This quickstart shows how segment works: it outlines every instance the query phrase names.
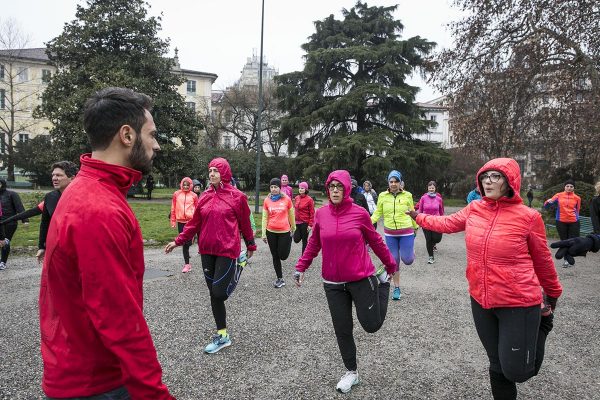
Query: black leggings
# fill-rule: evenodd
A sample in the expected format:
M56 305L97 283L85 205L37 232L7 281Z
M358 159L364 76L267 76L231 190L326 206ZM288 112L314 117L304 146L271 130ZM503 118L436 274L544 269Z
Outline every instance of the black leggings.
M291 247L292 238L290 232L278 233L267 231L266 234L269 247L270 251L272 255L273 263L275 271L277 278L281 279L283 277L282 272L282 266L281 261L287 259L290 253Z
M371 276L358 281L341 284L324 283L325 292L340 352L346 369L350 371L356 371L357 367L356 352L356 347L353 335L353 326L352 303L354 303L358 320L365 331L369 333L377 332L383 324L387 313L390 283L380 283L376 277Z
M235 281L236 275L236 259L213 255L201 254L201 260L206 282L209 290L213 315L215 319L217 330L226 329L226 313L225 302L231 294L231 289L230 285Z
M4 225L4 237L10 240L11 242L17 228L17 223L15 222L16 223L11 223ZM0 261L4 263L6 263L8 259L10 252L10 244L8 244L3 247L1 251L1 256Z
M298 242L302 241L302 254L303 254L307 245L308 238L309 234L308 229L308 223L297 223L296 226L296 230L294 233L293 239L295 243L300 243Z
M476 329L480 339L487 353L490 363L490 378L494 399L516 399L516 387L515 382L525 382L539 372L544 358L546 337L552 328L553 315L546 317L541 317L541 306L484 309L471 297L472 312Z
M426 247L429 257L433 257L434 255L433 249L436 244L440 243L442 238L442 234L440 233L424 229L423 228L423 233L426 240Z
M580 235L580 220L572 223L567 223L556 221L556 228L560 238L562 240L579 237Z
M185 263L185 264L189 264L190 262L190 254L189 250L192 244L192 241L187 241L189 242L185 242L182 246L183 255ZM177 225L179 234L180 232L181 234L186 224L178 222Z

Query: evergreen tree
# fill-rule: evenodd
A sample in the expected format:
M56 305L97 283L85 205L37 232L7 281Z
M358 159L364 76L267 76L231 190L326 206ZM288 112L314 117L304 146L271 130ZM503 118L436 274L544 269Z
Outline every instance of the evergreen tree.
M418 36L400 41L403 25L391 15L397 7L371 7L360 1L350 10L343 9L343 20L336 20L333 15L315 23L316 31L302 47L306 52L304 70L276 77L281 109L289 115L281 120L281 131L292 151L297 150L302 164L302 158L309 158L304 174L311 177L322 176L334 167L347 169L358 178L366 177L365 173L390 169L393 154L412 142L410 134L424 132L432 123L421 118L422 112L414 102L419 89L406 83L406 78L416 72L424 73L430 68L426 57L436 44ZM431 145L431 154L444 155L443 151Z
M80 154L90 150L87 138L82 128L83 106L87 98L96 91L109 86L126 87L151 96L154 100L153 115L159 134L159 142L162 149L154 165L164 174L169 174L169 160L176 146L172 140L177 138L188 152L197 141L201 124L193 111L186 107L183 97L177 91L177 87L184 81L183 77L172 73L173 60L166 57L170 42L156 36L161 27L161 17L148 17L146 8L148 4L142 0L87 0L87 7L77 6L76 19L66 24L62 33L47 44L47 51L51 64L57 68L57 72L42 96L42 105L38 112L54 124L50 133L55 151L61 158L77 161Z

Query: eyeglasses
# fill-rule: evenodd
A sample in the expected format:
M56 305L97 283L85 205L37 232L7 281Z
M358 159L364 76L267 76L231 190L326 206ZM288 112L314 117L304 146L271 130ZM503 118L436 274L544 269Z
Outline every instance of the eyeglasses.
M342 184L329 184L328 187L329 191L333 191L337 189L339 191L344 191L344 185Z
M489 178L490 182L495 183L497 183L503 176L502 174L498 173L492 173L490 174L481 174L479 178L480 182L484 182L485 180Z

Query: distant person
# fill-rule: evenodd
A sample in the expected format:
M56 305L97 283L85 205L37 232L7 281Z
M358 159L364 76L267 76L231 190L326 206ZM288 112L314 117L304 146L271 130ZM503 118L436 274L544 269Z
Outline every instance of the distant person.
M600 234L600 181L595 183L595 188L596 194L592 199L590 205L590 216L592 221L593 231L596 234Z
M193 187L192 189L194 193L198 196L200 196L203 190L203 188L202 184L200 180L195 179L191 182L193 182Z
M38 263L42 263L45 254L47 235L51 219L57 206L63 192L68 187L75 177L78 172L77 165L69 161L60 161L52 165L52 183L55 190L46 194L44 198L42 212L42 218L40 223L39 232L38 251L36 255Z
M444 206L442 197L438 195L437 189L437 185L435 181L430 181L427 186L428 191L423 195L415 206L415 210L421 213L429 215L440 216L444 216ZM442 234L438 232L433 231L423 228L423 233L426 240L426 249L428 253L428 264L433 264L435 261L434 250L436 246L442 239Z
M564 191L557 193L551 198L545 201L543 207L546 208L555 207L556 228L561 240L566 240L572 238L580 237L580 224L579 215L581 208L581 199L578 195L574 193L576 183L572 180L567 180L564 187ZM572 266L568 259L563 262L563 268L567 268Z
M42 387L48 399L81 398L114 399L174 399L162 381L162 371L143 310L143 277L145 268L142 236L139 224L126 199L127 190L151 170L154 156L160 148L156 140L156 129L150 109L152 100L147 96L125 88L106 88L95 93L85 103L83 120L93 153L81 155L81 168L76 178L64 191L49 226L40 287L39 309L43 371Z
M288 176L284 174L285 175L282 175L280 179L281 185L281 192L291 199L293 199L293 190L291 186L289 186L289 181Z
M369 212L369 207L367 201L365 197L359 189L358 183L355 179L351 179L351 190L350 197L353 199L354 203L362 207L368 212Z
M477 184L485 195L481 201L474 201L454 214L447 216L437 216L408 212L422 228L445 233L465 232L467 264L466 275L468 282L472 314L476 330L489 359L489 377L493 399L517 400L517 383L522 383L537 375L543 362L547 336L553 327L554 311L562 290L547 243L544 223L539 212L525 206L520 196L521 173L517 162L509 158L499 158L488 161L477 173ZM544 398L544 393L539 393L536 397Z
M296 225L296 229L293 238L295 243L302 241L302 253L304 253L307 245L309 234L313 227L315 211L314 205L314 201L309 194L309 187L307 182L299 182L299 194L295 197L294 202Z
M363 182L363 195L367 201L368 209L370 215L372 215L376 209L378 196L376 191L374 190L371 182L367 180Z
M534 197L533 188L530 186L529 185L528 191L526 195L528 202L528 207L532 208L532 204Z
M192 191L193 180L188 177L184 177L180 183L180 189L173 193L170 218L171 228L177 228L179 233L182 232L187 222L188 222L192 219L198 199L198 195ZM184 260L184 265L181 273L189 273L192 269L190 262L190 255L189 250L192 244L192 240L189 241L182 244L182 249Z
M276 279L272 285L276 288L281 288L286 285L283 276L282 265L281 261L287 260L290 254L292 239L296 228L295 223L295 214L293 204L291 199L281 192L281 181L277 177L270 180L270 193L265 199L263 204L262 225L262 240L269 245L269 249L272 255L273 265L276 275Z
M208 165L209 186L199 199L193 217L174 241L167 244L164 253L170 253L174 248L191 240L194 235L198 235L198 246L206 283L209 291L211 307L217 330L216 334L212 336L211 340L204 348L204 353L213 354L233 344L227 329L227 316L225 302L231 295L236 287L246 260L250 258L256 250L256 246L250 222L250 211L246 195L231 185L232 172L228 161L223 158L215 158ZM247 249L244 255L241 250L240 231L242 235Z
M5 179L0 179L0 203L2 214L0 217L0 221L3 221L15 215L25 211L20 197L17 192L11 190L7 190L7 183ZM3 224L5 244L1 249L0 266L0 270L7 268L7 263L11 248L10 243L17 229L17 221L13 220L12 222ZM21 221L25 224L29 223L28 219L24 219Z
M481 190L477 187L470 191L469 193L466 200L468 205L469 203L473 202L471 201L481 200L482 198L480 191Z
M154 179L152 175L148 175L147 177L145 186L147 191L147 200L151 200L152 191L153 191L155 186Z

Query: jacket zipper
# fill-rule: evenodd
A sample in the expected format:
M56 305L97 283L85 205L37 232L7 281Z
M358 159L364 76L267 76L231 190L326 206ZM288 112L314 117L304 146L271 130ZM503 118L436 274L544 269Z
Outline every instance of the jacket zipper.
M500 207L496 201L496 213L485 238L484 245L484 252L483 256L484 264L484 275L483 279L484 279L483 285L484 293L484 307L489 306L488 295L488 291L487 284L488 278L487 253L489 238L494 227L497 219Z

